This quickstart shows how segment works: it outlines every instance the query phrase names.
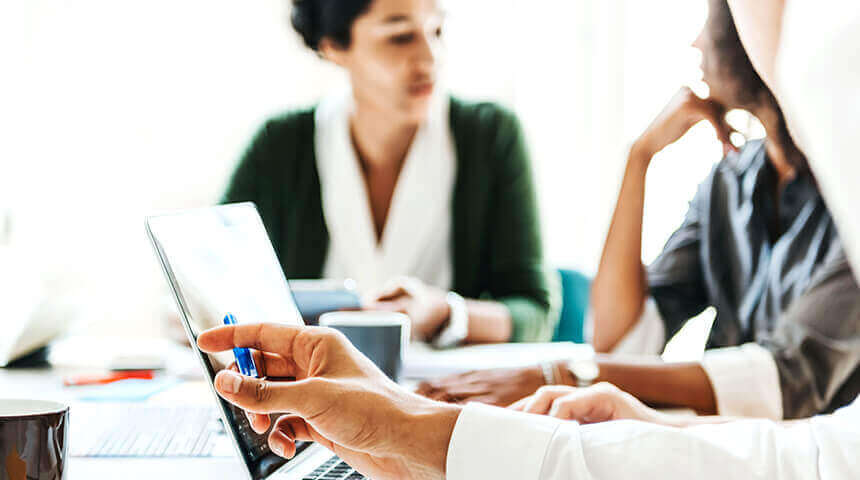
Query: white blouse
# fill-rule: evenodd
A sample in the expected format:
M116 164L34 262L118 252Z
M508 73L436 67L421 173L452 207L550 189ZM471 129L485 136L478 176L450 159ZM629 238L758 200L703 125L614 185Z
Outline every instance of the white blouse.
M329 248L323 270L324 278L354 280L359 293L369 294L377 291L393 278L400 276L416 277L427 284L449 290L452 284L451 205L456 174L456 154L448 117L449 104L447 95L439 94L434 97L426 120L419 129L410 147L395 187L381 242L377 241L366 185L350 134L350 118L354 110L353 94L349 91L330 96L320 103L315 116L315 140L316 159L322 193L322 207L330 238Z

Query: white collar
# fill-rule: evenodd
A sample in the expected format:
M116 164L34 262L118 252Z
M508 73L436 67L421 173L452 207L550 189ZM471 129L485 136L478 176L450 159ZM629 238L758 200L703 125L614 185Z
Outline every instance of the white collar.
M381 288L385 282L399 275L415 276L426 282L444 288L450 288L451 277L450 254L451 201L456 173L456 154L448 120L449 102L447 95L438 94L434 97L427 119L417 132L405 160L394 191L381 243L377 243L366 187L350 135L350 118L354 108L351 92L347 91L324 99L317 108L315 120L315 137L316 159L321 184L323 210L330 237L326 273L355 280L360 291L368 292ZM429 251L449 258L426 258Z

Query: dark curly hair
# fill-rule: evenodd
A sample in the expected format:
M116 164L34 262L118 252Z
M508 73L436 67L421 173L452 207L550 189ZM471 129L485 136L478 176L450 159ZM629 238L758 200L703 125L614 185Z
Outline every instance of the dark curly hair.
M727 78L732 78L736 83L736 93L741 104L770 107L778 114L779 137L772 140L785 144L794 146L794 142L789 132L784 115L774 95L764 82L754 67L739 37L727 0L709 0L709 6L710 10L707 28L713 40L714 46L721 60L721 68L729 70ZM809 167L806 159L802 154L789 160L799 172L809 172Z
M350 45L351 39L350 33L352 25L357 18L368 10L373 0L293 0L293 7L291 15L291 22L294 28L301 36L305 44L317 52L322 38L329 38L339 46L346 48Z
M735 80L738 85L739 100L745 104L760 104L765 97L771 96L771 93L753 66L740 39L728 4L726 0L709 0L709 22L707 26L715 48L721 60L721 68L729 70L727 77Z

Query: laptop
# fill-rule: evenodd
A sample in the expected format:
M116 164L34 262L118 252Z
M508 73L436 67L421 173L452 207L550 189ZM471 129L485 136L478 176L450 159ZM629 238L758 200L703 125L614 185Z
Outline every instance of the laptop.
M203 331L220 324L225 315L231 312L239 323L283 323L301 325L302 321L285 277L254 203L239 203L186 211L146 218L146 229L176 302L187 336L204 370L226 431L243 466L243 471L250 480L277 479L344 479L355 480L365 478L323 447L312 443L298 443L296 456L291 461L278 456L269 449L266 434L258 434L252 430L243 412L217 395L214 386L215 375L233 360L232 353L209 355L196 348L197 337Z

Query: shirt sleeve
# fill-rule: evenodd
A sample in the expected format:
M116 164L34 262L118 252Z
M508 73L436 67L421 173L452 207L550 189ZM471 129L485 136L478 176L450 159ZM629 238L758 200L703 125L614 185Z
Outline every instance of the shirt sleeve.
M231 175L229 182L220 199L220 203L232 203L246 201L257 201L259 197L260 176L264 173L264 167L267 162L269 149L269 130L270 126L267 122L256 132L252 140L245 149L237 166Z
M498 480L572 480L638 478L721 480L728 478L780 479L787 480L834 478L851 478L860 466L860 457L854 454L860 447L860 401L834 415L792 424L780 424L764 420L749 420L679 429L635 421L618 421L582 426L576 423L517 413L498 408L471 404L465 407L456 424L449 447L447 462L447 479L452 480L491 478Z
M860 392L860 289L846 260L843 256L838 262L828 264L812 278L813 286L804 294L796 299L780 319L773 333L759 342L775 361L780 387L784 418L803 418L833 410L852 401Z
M275 235L278 230L278 209L276 203L277 181L284 182L286 176L277 174L273 169L274 164L272 151L275 121L268 121L258 130L249 144L245 149L219 201L220 204L244 202L254 202L273 244L277 250L279 243L279 238Z
M551 283L544 267L539 212L531 165L524 134L516 115L506 110L496 106L496 128L493 135L493 159L496 172L493 188L493 201L488 211L490 244L486 253L490 260L487 292L491 298L500 302L509 310L512 321L512 335L510 340L514 342L550 341L559 315L551 315L553 293L551 289L558 288L557 282Z
M723 416L738 417L754 417L781 420L783 416L782 401L778 370L773 357L769 351L754 343L740 346L716 349L706 351L702 361L702 366L708 376L714 391L718 414Z
M470 402L462 411L456 423L449 446L447 461L447 479L452 480L470 480L488 478L499 480L510 479L523 480L539 478L545 457L556 431L563 423L550 417L526 414Z
M672 234L658 257L647 269L647 275L650 294L656 304L665 327L664 339L672 338L681 328L687 320L699 314L709 305L700 253L702 228L700 211L714 174L713 172L700 186L679 229Z
M625 420L579 427L579 440L587 474L579 476L545 476L540 478L563 478L606 479L639 478L722 480L729 478L766 479L777 478L785 480L820 478L817 471L818 451L815 438L808 423L786 426L763 420L750 420L680 429L634 421ZM561 442L551 444L546 467L549 471L565 447ZM574 426L567 426L558 433L566 433Z

